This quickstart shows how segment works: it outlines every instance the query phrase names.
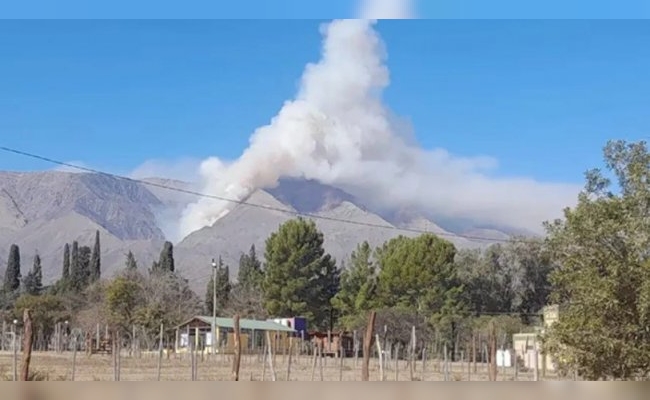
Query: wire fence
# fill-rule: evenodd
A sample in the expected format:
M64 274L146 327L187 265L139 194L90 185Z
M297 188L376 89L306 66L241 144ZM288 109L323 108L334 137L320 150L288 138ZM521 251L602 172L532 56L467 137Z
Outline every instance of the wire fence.
M179 340L178 335L158 335L157 340L147 335L137 335L137 326L128 334L121 335L114 340L106 327L85 331L63 325L52 329L56 333L37 345L38 340L34 340L32 359L33 380L112 380L116 381L179 380L231 380L235 355L232 347L223 342L214 350L204 342L196 340ZM241 352L239 372L240 380L263 381L285 380L300 381L361 381L362 357L360 335L354 335L351 349L336 345L332 352L332 341L305 340L299 337L285 336L283 339L267 333L265 340L244 344ZM416 345L388 342L377 335L372 347L369 366L370 381L489 381L488 348L480 337L468 351L453 352L434 342L420 340ZM496 354L497 380L519 381L552 380L561 379L553 371L552 365L536 346L527 343L517 350L517 345L500 348ZM14 380L23 351L20 329L3 332L0 353L0 379Z

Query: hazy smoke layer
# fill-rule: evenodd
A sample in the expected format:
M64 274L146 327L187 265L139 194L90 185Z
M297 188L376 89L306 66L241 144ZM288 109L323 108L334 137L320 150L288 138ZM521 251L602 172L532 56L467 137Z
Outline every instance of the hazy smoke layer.
M306 66L299 90L294 100L286 102L270 124L256 130L250 139L250 145L236 161L226 164L216 158L205 160L201 166L205 192L235 199L243 199L255 189L274 186L282 176L302 177L354 189L355 195L377 207L413 207L427 209L440 216L469 218L479 223L499 223L538 231L542 220L558 216L563 207L573 202L578 188L568 185L543 184L529 179L498 179L487 177L485 171L496 167L496 161L488 158L457 158L440 149L425 150L406 142L401 128L396 125L381 100L382 91L389 83L389 73L384 63L385 55L383 44L373 28L374 22L363 20L337 20L322 28L324 37L321 61ZM213 223L234 205L203 198L184 209L180 230L181 237Z

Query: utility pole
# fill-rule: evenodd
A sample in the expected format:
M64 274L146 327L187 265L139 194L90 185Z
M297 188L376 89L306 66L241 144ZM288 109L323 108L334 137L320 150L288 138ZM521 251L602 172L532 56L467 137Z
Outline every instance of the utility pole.
M214 357L216 354L216 345L217 347L216 338L216 309L217 295L216 290L217 282L216 284L217 276L217 264L214 258L212 259L213 279L212 277L213 283L213 295L212 314L213 312L212 319L212 325L211 330L212 328L211 352Z

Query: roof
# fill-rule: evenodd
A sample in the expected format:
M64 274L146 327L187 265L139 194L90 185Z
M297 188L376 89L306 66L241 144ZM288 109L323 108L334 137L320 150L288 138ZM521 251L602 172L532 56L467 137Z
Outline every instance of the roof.
M270 321L246 319L241 318L239 322L240 329L250 330L273 331L295 332L295 330L284 325ZM234 328L234 322L233 318L217 317L216 320L216 326L222 328ZM197 319L207 324L212 324L213 318L210 316L195 316L179 325L185 325L195 319Z
M520 339L537 338L539 337L541 332L519 332L521 333L517 333L513 334L513 340Z

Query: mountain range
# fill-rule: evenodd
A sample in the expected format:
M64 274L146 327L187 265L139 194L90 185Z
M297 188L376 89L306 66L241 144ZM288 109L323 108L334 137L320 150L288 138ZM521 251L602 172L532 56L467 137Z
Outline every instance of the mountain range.
M109 276L124 266L125 256L130 249L136 257L140 268L148 268L159 255L162 245L177 222L185 206L197 198L192 194L171 189L192 189L191 183L159 178L151 178L138 181L122 179L104 174L45 171L41 172L0 172L0 271L4 271L10 245L14 243L20 246L23 275L30 269L34 254L38 253L42 259L44 284L51 283L60 277L62 268L63 246L76 240L82 245L92 245L96 229L100 231L102 251L102 275ZM325 250L339 260L346 260L359 242L366 240L374 247L400 234L414 236L425 230L440 235L462 249L485 246L495 240L504 240L515 231L499 228L473 226L464 221L461 231L446 230L424 214L411 210L399 210L384 214L370 210L353 196L340 189L313 181L297 179L284 179L274 188L256 191L211 226L199 229L173 244L177 270L186 278L197 293L202 293L211 273L211 260L220 256L230 268L232 278L236 278L239 256L254 244L262 258L265 239L284 222L299 215L317 216L314 221L325 236Z

